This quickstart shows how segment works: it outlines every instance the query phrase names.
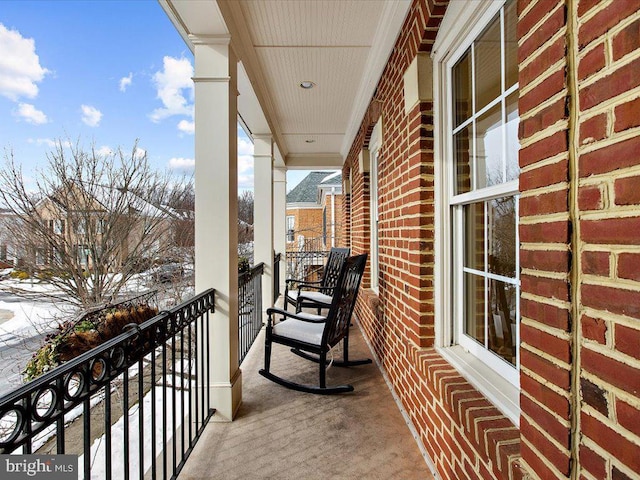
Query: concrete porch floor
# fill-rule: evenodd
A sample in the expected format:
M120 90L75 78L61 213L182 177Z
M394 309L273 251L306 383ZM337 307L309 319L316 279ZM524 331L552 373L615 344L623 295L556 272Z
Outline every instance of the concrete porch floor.
M376 364L346 368L332 367L327 372L327 385L348 383L354 386L355 392L331 396L315 395L293 391L271 382L257 373L263 365L264 328L241 366L243 374L243 401L237 418L232 422L211 422L199 440L180 475L180 480L199 479L297 479L360 479L429 480L433 477ZM293 354L284 346L274 344L271 372L301 383L317 384L318 366ZM355 324L351 329L350 344L350 359L373 358L358 328ZM341 358L341 350L336 357Z

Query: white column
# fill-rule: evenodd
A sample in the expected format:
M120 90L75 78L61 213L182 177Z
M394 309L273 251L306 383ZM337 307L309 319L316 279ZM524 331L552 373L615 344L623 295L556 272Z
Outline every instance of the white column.
M254 144L254 264L264 263L264 273L262 277L262 302L263 314L267 315L265 310L273 305L273 267L274 263L273 236L273 141L271 135L263 135L253 134Z
M281 253L280 272L280 289L281 295L284 291L286 275L286 167L275 167L273 173L273 193L274 197L273 208L274 230L273 233L274 237L274 249L276 253Z
M196 196L195 219L195 278L196 292L215 287L215 312L210 319L210 338L211 406L216 409L215 419L228 421L232 420L240 405L242 394L241 372L238 366L238 289L237 256L237 90L236 82L237 61L230 47L228 37L192 37L194 45L195 69L195 186Z

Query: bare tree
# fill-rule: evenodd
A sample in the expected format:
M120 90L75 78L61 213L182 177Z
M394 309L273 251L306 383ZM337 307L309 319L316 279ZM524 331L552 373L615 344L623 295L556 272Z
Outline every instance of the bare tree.
M160 174L152 170L145 154L139 154L136 143L129 155L120 150L104 155L98 153L93 146L88 152L77 143L67 148L59 140L54 150L47 155L47 167L37 173L29 184L12 153L5 156L5 165L0 170L0 198L16 219L6 225L17 245L21 245L23 253L21 260L25 270L42 274L73 303L84 308L111 301L120 293L129 279L151 260L163 257L172 246L170 228L175 215L167 206L175 182L166 174Z
M253 228L254 218L254 197L252 191L244 191L238 198L238 234L239 254L241 257L252 258L253 254L253 248L254 232Z

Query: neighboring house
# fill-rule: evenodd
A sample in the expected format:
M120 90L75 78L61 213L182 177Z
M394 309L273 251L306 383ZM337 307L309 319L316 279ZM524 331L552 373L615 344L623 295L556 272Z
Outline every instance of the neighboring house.
M0 212L0 268L9 268L15 266L19 263L19 259L24 255L23 248L10 232L10 224L15 223L17 219L10 210L1 207Z
M341 241L342 235L341 219L342 211L342 177L340 172L331 173L320 171L315 171L310 173L286 195L286 237L288 251L299 250L326 250Z
M114 257L115 262L109 262L113 268L118 268L131 253L135 252L151 261L160 254L166 254L169 247L175 244L174 226L183 219L170 209L153 205L132 192L121 192L109 187L93 187L90 193L75 186L63 189L56 194L43 199L36 206L36 214L47 229L55 235L61 236L57 245L64 249L66 254L74 255L78 265L85 269L91 269L95 263L93 256L108 250ZM36 267L46 267L60 263L55 258L62 253L45 244L40 245L37 238L33 238L28 242L32 248ZM112 241L119 243L114 248L108 243Z

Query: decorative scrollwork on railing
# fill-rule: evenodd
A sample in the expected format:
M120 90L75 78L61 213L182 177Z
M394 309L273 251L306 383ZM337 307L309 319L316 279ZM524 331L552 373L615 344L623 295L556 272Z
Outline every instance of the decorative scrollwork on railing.
M24 445L29 446L32 439L44 430L64 419L64 415L90 398L108 383L125 372L130 367L207 313L214 311L214 290L210 289L190 300L168 311L161 312L156 316L126 331L118 336L56 368L6 395L0 399L0 453L10 453Z

